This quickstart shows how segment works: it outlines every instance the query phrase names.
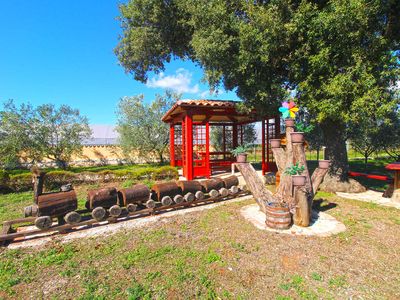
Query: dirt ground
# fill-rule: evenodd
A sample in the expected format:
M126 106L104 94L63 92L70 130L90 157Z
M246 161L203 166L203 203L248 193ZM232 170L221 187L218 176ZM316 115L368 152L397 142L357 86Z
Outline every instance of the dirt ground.
M348 229L344 232L328 238L283 235L259 230L245 220L240 214L240 207L251 204L253 200L231 203L211 209L173 217L146 227L122 231L111 236L99 236L75 240L65 244L54 242L37 249L0 250L0 298L11 299L281 299L400 299L400 219L399 210L368 203L340 198L331 194L321 193L316 197L325 199L315 202L316 207L343 222Z

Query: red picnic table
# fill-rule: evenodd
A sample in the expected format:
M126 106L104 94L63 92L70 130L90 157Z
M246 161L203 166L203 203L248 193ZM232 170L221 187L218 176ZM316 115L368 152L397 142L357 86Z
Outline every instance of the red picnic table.
M388 164L385 168L389 170L391 170L395 172L394 177L394 189L400 189L400 162L396 162L394 163Z

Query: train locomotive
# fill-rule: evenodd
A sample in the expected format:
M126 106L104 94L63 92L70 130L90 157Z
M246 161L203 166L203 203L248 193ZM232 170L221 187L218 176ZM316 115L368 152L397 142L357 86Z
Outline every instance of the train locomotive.
M76 193L71 184L64 185L58 192L43 193L43 185L45 178L45 173L41 172L35 172L33 180L34 186L34 203L24 209L25 217L29 217L34 218L34 223L37 228L41 230L49 229L52 225L54 218L57 218L59 225L65 224L74 225L78 225L82 219L82 214L89 212L92 219L100 222L110 218L117 218L124 214L132 214L147 209L155 209L159 208L166 209L189 205L192 203L216 199L223 199L229 196L237 195L240 191L238 178L234 175L224 178L216 178L204 180L178 181L172 181L154 184L150 190L146 185L140 184L136 184L129 188L123 188L119 189L111 187L89 190L85 204L86 210L78 211L78 201Z

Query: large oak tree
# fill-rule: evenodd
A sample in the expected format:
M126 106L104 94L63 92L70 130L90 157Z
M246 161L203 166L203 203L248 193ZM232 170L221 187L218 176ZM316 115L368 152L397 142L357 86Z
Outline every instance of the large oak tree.
M120 17L123 33L115 50L121 65L138 80L146 83L149 72L161 72L165 64L176 58L193 61L203 68L205 78L212 88L223 84L225 89L237 91L238 96L250 105L265 111L275 112L281 101L287 97L287 89L294 91L300 105L306 108L308 112L315 116L323 131L327 148L327 154L332 161L332 172L346 177L348 168L345 141L345 133L348 122L354 123L363 118L363 110L373 110L380 119L397 108L398 98L391 87L395 85L399 75L398 53L400 36L400 0L316 0L312 1L284 0L254 1L238 0L132 0L120 6Z

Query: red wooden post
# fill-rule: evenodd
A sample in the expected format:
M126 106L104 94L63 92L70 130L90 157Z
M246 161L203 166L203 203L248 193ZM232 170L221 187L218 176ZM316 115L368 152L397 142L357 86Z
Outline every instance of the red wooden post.
M175 128L174 124L170 124L170 165L173 167L175 167Z
M186 179L188 180L192 180L194 176L193 175L193 126L192 117L190 113L188 113L185 117L185 127L186 147L186 171L187 169L186 175Z
M225 129L225 125L223 125L223 150L224 154L223 155L223 159L226 160L226 153L225 155L226 149L226 138L225 133L226 135Z
M233 142L232 140L233 144L233 149L237 147L238 145L238 131L237 124L235 124L232 126L233 130Z
M271 138L270 125L270 120L269 117L266 121L266 131L267 137L265 142L266 148L266 158L267 164L266 162L265 167L263 175L265 175L265 172L270 171L270 152L269 154L270 147L269 142Z
M262 138L262 174L265 175L265 149L266 151L265 142L265 120L262 120Z
M275 136L276 140L278 138L280 138L281 131L280 130L280 116L276 116L275 119Z
M209 178L211 177L211 173L210 160L210 156L209 147L210 143L209 128L209 121L207 121L206 124L206 162L207 178Z

